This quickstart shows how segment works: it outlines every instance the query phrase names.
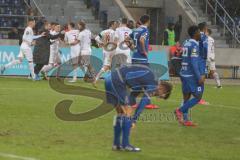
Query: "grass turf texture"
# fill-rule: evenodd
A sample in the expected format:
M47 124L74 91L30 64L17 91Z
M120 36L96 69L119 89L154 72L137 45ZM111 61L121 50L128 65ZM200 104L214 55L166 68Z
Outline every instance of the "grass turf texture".
M56 92L51 89L46 81L38 82L33 82L26 79L0 78L0 152L4 153L36 158L42 160L75 160L79 159L90 160L96 160L100 159L109 160L191 160L201 160L205 159L214 160L238 160L240 151L240 122L239 120L240 108L239 102L240 86L226 86L222 89L214 89L213 86L206 86L204 98L212 104L208 106L198 106L193 109L192 114L193 120L200 125L196 128L186 128L178 125L172 116L172 111L181 103L181 94L180 85L175 85L171 98L167 101L153 99L154 103L160 106L159 110L146 111L143 117L147 117L152 114L158 115L157 120L149 122L142 120L132 132L132 144L140 147L144 151L137 153L115 152L111 151L112 139L112 119L115 112L114 111L97 119L86 122L68 122L59 120L55 115L54 110L56 104L63 99L70 99L74 100L71 111L76 113L86 111L101 103L101 100L80 96L65 95ZM83 85L91 88L90 84L80 82L76 85ZM7 160L12 158L5 158L0 156L0 160ZM99 83L100 89L103 89L103 84Z

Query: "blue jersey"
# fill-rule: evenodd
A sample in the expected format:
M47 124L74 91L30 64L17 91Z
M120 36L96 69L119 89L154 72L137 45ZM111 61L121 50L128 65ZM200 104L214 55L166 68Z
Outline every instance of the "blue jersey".
M199 42L199 53L200 57L206 60L208 55L208 38L206 34L202 32L201 33L201 38Z
M133 65L129 66L123 66L111 72L110 75L105 78L105 83L107 102L113 105L113 106L117 106L121 105L123 106L132 105L136 104L136 100L137 96L141 93L143 93L139 106L137 109L133 118L136 121L146 105L150 104L150 96L157 90L158 86L158 79L155 77L153 72L147 66L143 65Z
M182 77L188 78L193 77L198 81L199 81L201 77L200 71L200 67L199 65L201 58L199 55L199 42L193 39L188 39L190 40L186 40L183 45L182 63L181 73L180 71L181 78Z
M132 31L134 32L129 36L134 40L134 44L136 48L133 54L132 60L134 64L135 62L142 63L148 63L148 59L147 55L144 54L143 51L142 47L140 43L140 38L144 38L145 42L145 51L148 52L149 42L149 31L147 27L145 26L140 26L140 27Z

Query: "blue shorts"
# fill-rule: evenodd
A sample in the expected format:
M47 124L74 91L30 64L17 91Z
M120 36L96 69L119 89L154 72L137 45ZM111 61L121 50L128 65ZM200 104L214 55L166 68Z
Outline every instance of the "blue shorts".
M117 73L115 72L113 72L111 73L105 77L105 85L106 97L107 103L111 104L115 107L121 105L121 106L128 105L129 105L129 95L127 91L126 85L120 80Z
M188 94L190 93L195 96L201 96L203 94L204 90L204 85L199 85L197 80L193 77L181 77L182 85L182 90L183 94Z

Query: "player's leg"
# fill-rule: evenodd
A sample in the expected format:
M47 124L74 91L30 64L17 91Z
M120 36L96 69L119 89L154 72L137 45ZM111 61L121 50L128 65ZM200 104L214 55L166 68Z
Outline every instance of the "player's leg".
M215 62L210 62L210 74L214 79L217 85L217 88L221 88L222 87L221 84L219 75L216 71L216 66Z
M73 48L72 46L71 51L71 58L73 69L73 76L72 80L71 80L68 82L75 83L77 80L77 70L79 66L80 51L80 47L76 46Z
M133 126L133 124L132 115L134 110L131 106L125 105L124 106L122 105L121 107L123 111L124 115L123 113L122 122L122 146L125 151L136 152L142 151L140 149L140 148L135 147L130 144L130 133Z
M20 48L20 53L19 51L18 59L16 59L10 62L2 67L1 68L0 70L1 74L5 74L4 73L6 69L11 67L12 66L19 64L21 64L24 57L24 53L22 52L25 51Z
M120 106L116 106L116 110L117 114L114 118L113 123L114 137L113 141L113 145L112 149L115 150L121 150L122 148L121 141L122 129L123 113L123 112Z
M111 54L112 53L109 53L103 52L103 66L99 72L97 74L93 83L94 87L96 87L97 82L100 78L102 75L103 74L107 71L110 70L111 62L111 57L112 59Z
M23 53L26 58L28 61L28 62L30 73L32 77L33 80L34 78L35 80L36 76L34 72L34 68L33 59L32 49L30 48L26 49L24 49Z

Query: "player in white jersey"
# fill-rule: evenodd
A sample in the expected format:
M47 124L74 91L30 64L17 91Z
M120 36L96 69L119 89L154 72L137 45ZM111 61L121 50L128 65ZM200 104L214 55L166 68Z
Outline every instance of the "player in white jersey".
M29 21L28 19L28 25L25 30L22 39L22 43L20 47L20 51L18 57L18 59L11 62L2 67L1 68L1 74L3 74L6 69L9 68L14 65L21 64L23 60L23 58L26 58L28 62L29 66L30 74L31 72L32 79L35 79L34 69L33 60L33 56L31 47L34 45L35 45L35 43L34 39L41 38L39 37L45 36L45 32L40 35L36 36L34 36L33 28L35 27L35 21L34 19L30 19Z
M72 60L72 64L74 69L73 75L73 79L70 81L68 81L73 83L77 81L77 71L79 62L80 52L80 46L78 38L79 32L79 30L75 29L75 24L73 23L69 23L68 26L68 32L65 33L65 36L64 41L68 44L70 45L70 55Z
M103 48L103 66L99 72L96 76L94 81L93 84L96 88L96 84L100 77L103 73L110 70L112 58L114 56L116 49L109 51L108 52L106 48L108 43L109 44L110 43L115 44L115 30L117 26L116 22L114 21L110 21L108 27L109 25L109 29L102 31L95 39L99 46Z
M50 45L50 49L49 64L44 66L41 71L45 76L45 79L49 79L47 77L47 72L51 70L51 69L60 65L61 63L60 55L59 51L60 47L59 48L60 42L59 38L54 40L50 40L52 44ZM60 32L61 28L60 24L56 23L54 23L54 30L51 30L50 33L52 35L58 35ZM53 25L52 23L51 26Z
M207 33L206 33L208 37L208 57L207 62L208 60L208 65L210 72L210 76L214 78L216 82L217 86L217 88L222 88L219 76L217 72L216 71L215 56L215 47L214 40L211 36L212 31L210 30L212 29L208 29Z
M123 18L121 22L121 23L120 27L116 29L115 34L115 41L116 41L118 46L116 50L116 55L120 55L122 56L117 56L117 60L122 59L119 62L123 64L127 64L126 63L130 64L131 62L131 58L130 51L131 53L130 49L125 42L126 38L128 38L132 31L131 29L127 27L128 21L126 18ZM120 65L122 64L117 64Z
M91 42L92 34L90 30L86 28L86 26L85 22L81 21L78 24L78 25L80 32L78 38L78 39L80 42L80 65L82 68L82 69L85 74L84 79L84 81L89 81L93 79L94 78L94 74L93 67L92 67L90 62L91 54Z

